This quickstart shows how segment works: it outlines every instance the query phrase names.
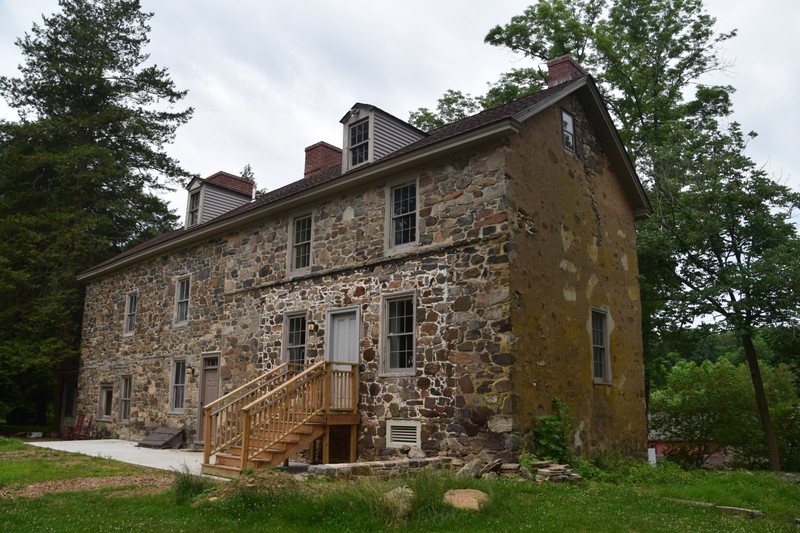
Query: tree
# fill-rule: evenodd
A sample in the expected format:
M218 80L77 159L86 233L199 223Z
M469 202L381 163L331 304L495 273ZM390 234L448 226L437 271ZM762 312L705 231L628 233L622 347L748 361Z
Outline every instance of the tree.
M768 179L745 155L746 138L736 124L726 126L730 113L731 86L703 86L704 75L727 67L717 53L718 46L737 32L716 33L714 18L707 14L701 0L540 0L508 24L490 29L485 42L510 49L539 62L570 53L594 75L638 170L645 181L655 208L654 216L637 230L641 279L646 361L651 362L658 352L658 340L673 327L691 327L693 321L710 313L719 320L708 328L737 332L749 363L772 468L779 469L779 455L760 376L752 335L760 326L797 327L797 274L791 259L797 252L797 231L787 220L797 201L793 193ZM703 245L714 251L713 258L702 252Z
M647 240L671 251L674 269L669 272L675 290L656 313L674 327L685 327L700 319L712 329L734 331L740 339L750 371L772 468L779 469L779 449L764 388L753 338L761 328L795 327L800 321L800 267L793 258L800 254L800 238L791 220L793 210L800 205L800 195L773 181L745 155L745 137L736 122L724 127L716 114L728 115L724 109L716 108L710 113L701 113L674 126L676 140L659 148L655 158L659 178L650 194L656 213L641 229L651 237Z
M189 120L192 109L172 109L187 93L176 89L165 68L145 65L149 14L141 12L138 0L59 0L60 11L33 25L31 32L16 41L23 54L20 78L0 77L0 93L19 114L19 122L0 122L0 289L0 388L7 411L39 397L37 419L43 423L45 401L51 397L53 370L63 359L78 356L83 291L74 278L79 272L165 230L173 228L177 218L154 193L189 175L164 149L179 126Z
M726 359L722 358L715 362L707 360L700 363L681 360L669 371L665 385L653 392L651 427L658 435L676 442L667 453L673 458L691 467L701 467L711 455L722 450L731 458L753 467L765 456L765 448L748 368L744 365L735 366ZM798 396L793 373L786 365L764 366L764 381L773 411L781 417L798 409ZM790 431L781 431L781 445L787 450L797 446L797 436Z

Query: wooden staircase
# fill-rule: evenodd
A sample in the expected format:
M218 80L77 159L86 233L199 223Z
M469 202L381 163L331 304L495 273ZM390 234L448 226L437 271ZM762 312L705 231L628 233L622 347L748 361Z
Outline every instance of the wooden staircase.
M332 425L350 425L350 460L355 461L356 432L359 419L357 408L357 395L358 365L353 363L321 362L310 366L293 364L284 364L220 398L204 408L204 457L201 472L228 477L238 477L244 469L277 466L307 447L314 449L321 440L323 462L329 462L329 430Z

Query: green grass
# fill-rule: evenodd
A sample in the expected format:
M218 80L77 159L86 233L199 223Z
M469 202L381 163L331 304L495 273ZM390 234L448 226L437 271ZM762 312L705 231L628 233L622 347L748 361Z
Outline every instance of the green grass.
M711 472L686 472L669 467L655 469L640 463L625 463L609 470L594 470L589 480L575 484L537 483L505 479L489 480L460 480L445 472L424 473L412 478L389 480L361 480L357 482L301 482L282 474L258 474L234 482L216 483L179 471L170 490L155 490L131 486L99 489L92 492L54 493L35 498L0 499L0 531L79 531L159 531L168 529L210 531L396 531L422 532L511 531L700 531L795 531L794 520L800 513L800 490L796 483L765 473L732 472L719 474ZM452 488L476 488L489 494L492 502L480 512L461 511L442 503L443 493ZM48 452L0 441L0 471L5 475L6 460L42 465L39 454ZM724 514L716 510L684 504L674 498L761 509L768 517L758 520ZM415 491L409 516L402 517L386 503L383 494L402 484ZM100 458L85 458L96 472L111 472L126 467L141 475L142 471ZM62 479L74 469L65 464L62 471L51 470L52 479ZM30 482L21 469L14 476L6 475L11 483ZM20 452L33 454L20 460Z
M83 455L27 445L18 440L0 437L0 488L11 484L24 483L31 483L50 480L61 480L77 478L132 475L143 472L143 468L98 457L90 457Z

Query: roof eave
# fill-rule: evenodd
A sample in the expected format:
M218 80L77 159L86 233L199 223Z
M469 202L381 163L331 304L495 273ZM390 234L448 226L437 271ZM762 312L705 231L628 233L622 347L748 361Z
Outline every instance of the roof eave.
M323 197L329 197L332 190L346 189L360 183L375 180L408 167L421 164L440 155L444 152L454 149L459 149L519 131L521 124L513 118L507 118L402 155L378 161L368 166L355 169L337 178L246 212L240 215L196 228L176 237L99 267L90 269L78 274L77 279L81 281L90 281L145 260L193 245L242 226Z

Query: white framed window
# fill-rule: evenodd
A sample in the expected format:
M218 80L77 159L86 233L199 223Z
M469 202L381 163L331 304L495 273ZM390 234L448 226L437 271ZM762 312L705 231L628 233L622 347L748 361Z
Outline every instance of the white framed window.
M285 319L286 329L285 345L286 347L285 359L288 363L305 364L307 322L305 313L301 315L287 315Z
M563 145L565 149L573 153L576 152L575 144L574 121L573 116L569 113L562 110L562 131Z
M127 335L131 335L135 332L138 301L138 297L136 293L128 293L126 300L123 332Z
M352 168L369 161L369 117L354 123L349 126L349 138L350 168Z
M113 403L113 384L101 384L99 387L99 395L97 419L104 421L111 421L112 417Z
M185 402L186 370L186 361L182 359L173 361L170 392L170 411L175 412L182 412L184 408Z
M190 284L190 278L187 276L177 280L176 287L175 316L175 322L179 324L187 322L189 317Z
M119 416L120 422L127 422L130 420L131 404L132 382L132 376L122 376L120 384L120 407Z
M291 227L290 241L291 245L290 256L290 270L294 271L299 270L306 269L311 266L312 217L310 214L293 219Z
M414 374L415 369L415 334L416 330L415 295L411 293L384 298L382 307L383 325L383 368L386 373Z
M404 446L421 446L421 422L409 420L396 420L392 419L386 421L386 448L400 448Z
M594 383L605 384L611 384L611 373L610 362L607 312L597 309L592 309L591 314L592 359L593 379Z
M201 190L196 191L191 193L189 199L188 205L187 220L187 226L192 226L198 224L200 221L200 200Z
M417 185L416 181L389 187L387 200L388 208L388 218L387 222L388 232L388 249L397 248L416 244L418 238Z

